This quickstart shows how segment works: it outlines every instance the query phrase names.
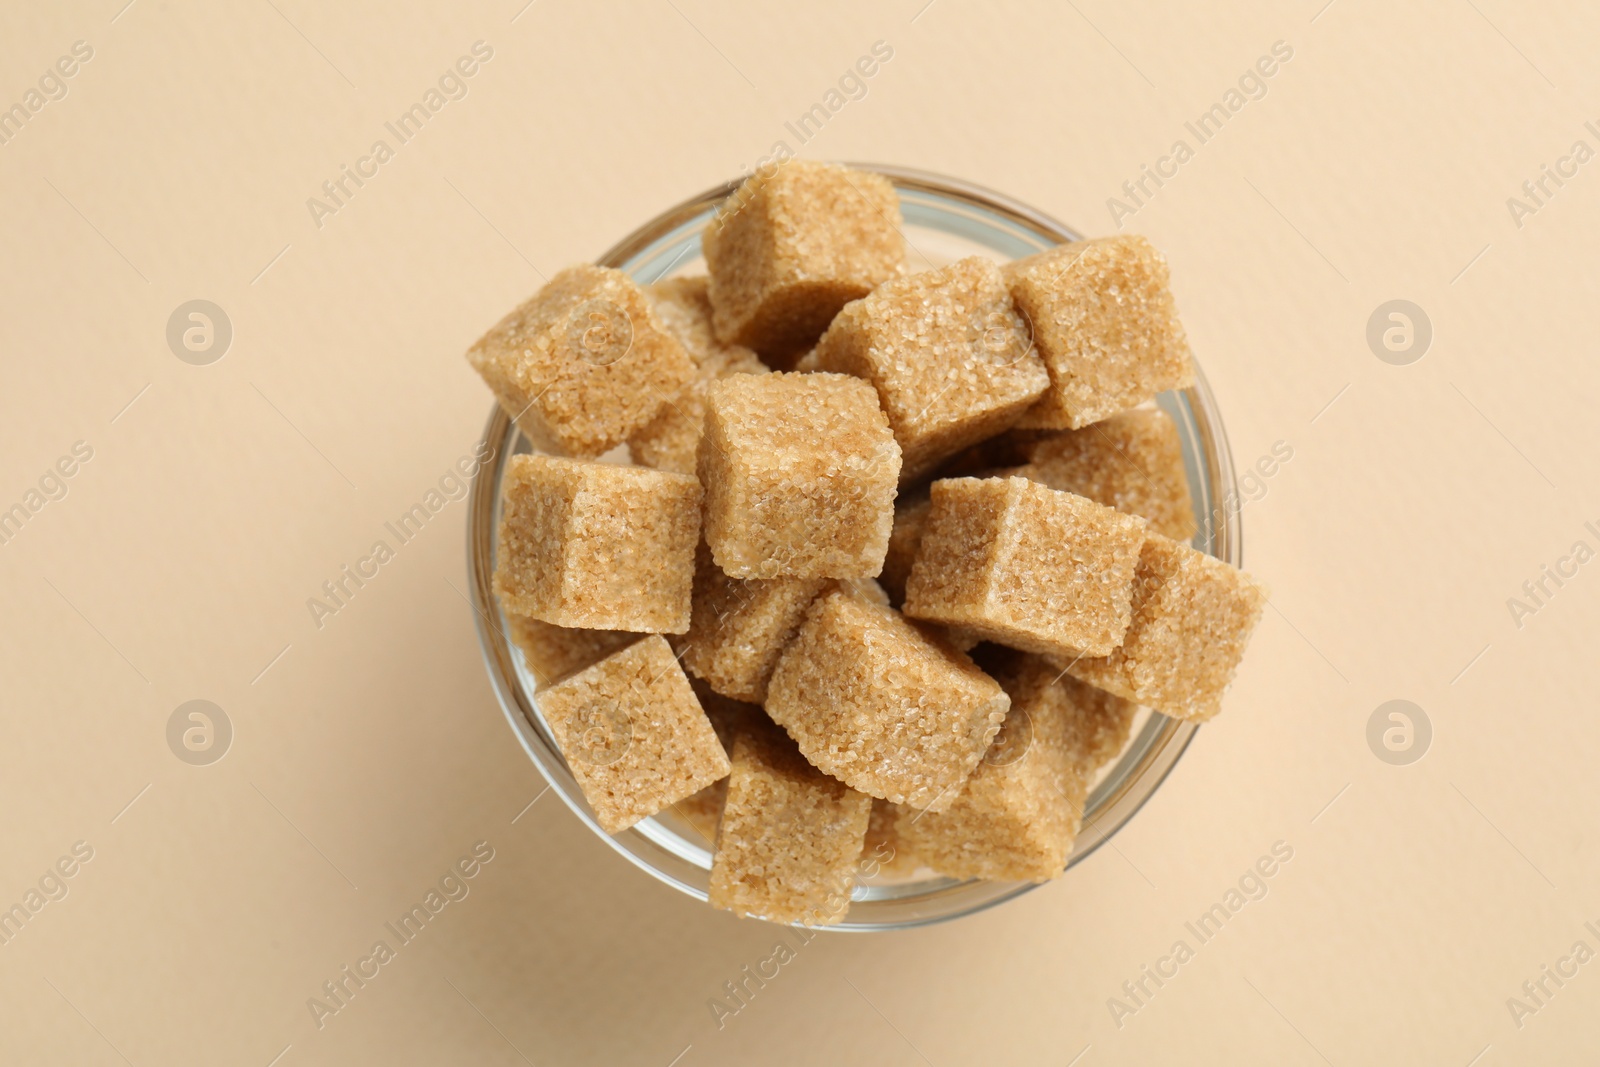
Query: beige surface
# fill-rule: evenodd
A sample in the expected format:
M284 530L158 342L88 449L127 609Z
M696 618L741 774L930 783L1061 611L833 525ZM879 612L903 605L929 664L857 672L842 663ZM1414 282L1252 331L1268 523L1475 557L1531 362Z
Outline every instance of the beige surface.
M1588 1063L1600 1001L1600 962L1589 962L1518 1028L1506 1001L1581 940L1600 951L1594 635L1600 613L1600 563L1586 566L1518 629L1505 601L1600 523L1594 397L1600 162L1591 162L1518 228L1505 200L1600 127L1594 12L1535 13L1505 0L1184 5L1012 5L992 22L963 0L803 8L753 21L731 2L641 0L606 11L565 0L431 5L102 1L10 6L0 20L0 100L14 101L79 39L94 56L0 153L4 213L0 505L10 506L81 439L94 455L0 552L3 847L0 901L18 901L80 840L94 855L0 952L0 1062L89 1064L606 1063L1140 1064L1153 1062L1535 1064ZM1106 202L1281 39L1294 58L1125 225L1166 250L1187 325L1244 467L1285 441L1294 451L1244 513L1247 562L1277 593L1227 707L1128 830L1062 881L981 917L902 935L817 937L719 1029L706 1002L773 952L777 931L692 904L632 869L546 795L489 693L463 593L463 505L451 502L319 628L305 604L471 451L490 403L460 353L546 274L599 253L641 220L759 160L877 39L894 55L802 152L926 167L1004 190L1097 234L1113 229ZM480 39L494 58L320 230L304 203ZM305 1004L483 840L494 852L443 911L319 1030ZM1279 840L1294 858L1120 1028L1106 1002L1159 958ZM1436 328L1431 351L1411 367L1380 363L1363 340L1372 309L1395 297L1420 303ZM174 359L163 333L174 307L197 297L225 307L236 333L225 359L203 368ZM224 707L236 731L225 759L200 768L175 759L163 732L175 707L197 697ZM1420 763L1389 767L1367 749L1368 716L1396 697L1425 707L1435 739Z

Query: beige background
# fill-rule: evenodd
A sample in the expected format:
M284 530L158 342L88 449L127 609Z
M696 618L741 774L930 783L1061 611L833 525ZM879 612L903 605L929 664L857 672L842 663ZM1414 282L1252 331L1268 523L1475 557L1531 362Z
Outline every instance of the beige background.
M604 1063L1144 1064L1153 1062L1531 1064L1589 1063L1600 1012L1600 962L1589 962L1519 1027L1505 1001L1599 926L1595 693L1600 564L1590 564L1517 629L1505 602L1600 520L1595 399L1600 162L1591 162L1518 228L1505 202L1600 120L1595 14L1576 2L1536 13L1506 0L1110 4L841 3L780 9L695 0L414 3L98 1L9 6L0 19L0 101L9 107L78 39L95 55L0 153L4 207L0 507L10 507L80 439L94 455L0 553L3 598L0 907L19 901L78 840L95 855L0 953L0 1062L89 1064ZM484 328L560 266L594 257L638 222L756 162L879 39L895 55L802 153L925 167L1000 189L1096 234L1112 230L1106 202L1281 39L1294 57L1131 221L1169 254L1181 307L1243 467L1283 440L1295 453L1245 511L1246 562L1277 594L1223 714L1128 829L1064 880L984 915L913 933L818 938L719 1031L706 1002L773 947L777 929L712 912L633 870L546 795L490 695L463 591L463 505L453 503L319 631L304 603L473 446L491 402L460 354ZM480 839L496 852L470 889L319 1030L305 1004ZM319 230L305 203L479 39L495 51L468 87ZM1120 1028L1106 1005L1280 839L1295 851L1269 887ZM1425 359L1403 368L1378 361L1363 338L1372 310L1394 297L1421 304L1436 332ZM224 707L236 736L220 763L186 766L166 746L168 716L195 697ZM195 297L223 306L235 331L225 359L192 367L167 350L167 317ZM1367 748L1368 716L1396 697L1424 707L1435 735L1421 762L1389 767Z

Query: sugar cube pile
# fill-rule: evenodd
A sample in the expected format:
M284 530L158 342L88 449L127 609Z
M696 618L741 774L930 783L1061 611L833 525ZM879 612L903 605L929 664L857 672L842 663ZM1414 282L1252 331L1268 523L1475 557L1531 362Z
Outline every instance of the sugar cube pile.
M887 177L834 164L794 160L761 168L725 201L700 236L707 273L640 285L622 271L581 265L561 272L470 347L467 357L531 446L504 463L493 586L507 633L531 680L539 713L602 830L612 834L673 811L710 845L709 903L737 915L820 927L845 920L862 879L877 874L1041 882L1060 876L1072 854L1096 780L1125 750L1138 710L1196 722L1216 715L1266 601L1261 585L1189 544L1197 528L1177 425L1152 399L1195 379L1163 256L1137 235L1078 240L1005 264L974 255L916 273L908 268L899 197Z

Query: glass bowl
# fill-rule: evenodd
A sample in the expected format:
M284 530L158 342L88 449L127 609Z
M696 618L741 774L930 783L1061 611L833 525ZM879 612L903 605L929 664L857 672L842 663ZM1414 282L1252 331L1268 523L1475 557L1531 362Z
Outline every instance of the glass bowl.
M497 404L483 434L492 458L476 472L469 501L468 546L469 581L487 672L513 732L553 789L581 821L626 858L667 885L702 901L706 900L712 849L705 836L671 809L614 836L600 830L539 709L533 678L506 635L508 623L492 594L502 477L507 457L530 447ZM1012 199L962 181L899 167L850 164L888 176L900 194L910 261L914 269L937 267L967 255L983 254L1003 263L1081 236L1069 227ZM1195 386L1156 398L1177 423L1198 527L1193 546L1237 566L1243 561L1237 495L1229 448L1213 396L1197 366ZM1161 785L1199 727L1142 710L1124 752L1102 774L1088 798L1083 826L1067 865L1069 872L1121 829ZM820 930L885 931L958 918L1015 898L1036 885L947 878L924 871L859 879L846 920ZM699 236L717 208L739 186L737 180L710 190L662 213L621 241L596 262L622 270L643 284L704 271Z

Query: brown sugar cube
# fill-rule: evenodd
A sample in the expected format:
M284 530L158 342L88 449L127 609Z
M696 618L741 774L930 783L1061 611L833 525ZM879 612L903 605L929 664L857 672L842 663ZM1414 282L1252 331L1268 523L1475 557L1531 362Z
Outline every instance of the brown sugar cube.
M1134 587L1131 622L1121 646L1104 657L1075 659L1060 657L1058 665L1085 682L1176 718L1201 721L1215 715L1267 600L1266 590L1248 575L1226 563L1152 532L1143 546Z
M717 829L726 800L727 778L723 777L673 805L673 810L677 812L688 825L690 829L708 848L714 846Z
M691 686L725 751L731 755L734 737L753 722L767 721L764 712L758 707L721 696L710 689L703 680L691 677ZM727 778L723 777L675 804L674 809L704 841L708 847L713 845L727 790Z
M706 390L712 380L738 373L767 373L767 368L748 347L722 345L713 338L706 277L700 276L669 280L646 287L645 292L662 324L682 345L695 365L695 373L683 391L663 405L656 417L628 437L632 458L641 465L692 475L696 469L696 456L703 423Z
M537 685L541 689L585 668L642 636L638 633L557 626L526 616L512 614L509 618L509 636L516 647L520 649Z
M980 637L1026 651L1067 655L1104 655L1119 644L1130 620L1133 577L1145 532L1145 522L1086 499L1016 477L985 479L962 478L937 481L931 488L932 505L915 562L906 583L905 613L909 616L964 629Z
M736 578L873 577L880 571L886 551L901 460L898 447L872 387L858 378L828 373L725 377L710 386L697 472L706 491L704 534L719 568Z
M873 798L864 842L863 857L869 856L875 851L893 852L897 837L894 826L900 806L885 800Z
M938 809L949 804L991 740L1009 703L1004 691L963 653L902 618L899 613L838 590L817 600L780 658L768 686L766 709L771 718L787 731L814 766L862 792L891 801Z
M878 581L872 578L855 578L833 580L833 587L874 604L886 608L891 606L888 593Z
M996 264L982 257L970 257L941 268L887 281L865 297L844 306L815 349L820 369L856 375L873 383L903 453L902 481L912 479L959 450L998 433L1017 421L1051 383Z
M777 368L786 369L820 337L841 307L906 269L898 196L888 178L831 164L796 160L757 169L726 202L702 236L717 337L753 348Z
M1032 446L1030 463L1012 472L1056 489L1075 493L1122 512L1145 517L1156 531L1181 542L1189 540L1197 529L1177 428L1171 417L1159 409L1143 408L1121 413L1078 430L1064 431Z
M1017 424L1025 428L1079 428L1135 406L1165 390L1191 385L1194 377L1188 344L1169 286L1168 268L1164 257L1142 236L1123 235L1069 243L1008 264L1005 271L1017 309L1031 322L1033 338L1052 379L1050 389Z
M897 821L902 811L912 810L885 800L874 798L862 852L861 871L866 878L881 875L902 876L915 871L921 864L911 846L897 831Z
M701 491L695 479L686 475L536 454L512 456L505 478L494 589L506 611L560 626L612 630L680 633L689 629L694 552L698 537Z
M693 794L729 773L729 762L713 728L664 637L650 635L543 691L537 699L539 709L601 827L608 833L617 833Z
M1137 704L1067 675L1062 675L1053 663L1041 657L1059 687L1064 689L1079 712L1071 721L1073 727L1072 744L1084 773L1092 778L1095 772L1114 761L1126 747L1138 708Z
M1072 710L1068 717L1070 749L1089 776L1116 758L1126 746L1139 707L1134 703L1071 677L1048 658L989 644L974 652L975 661L1006 688L1016 706L1020 693L1043 692L1047 682L1065 695L1054 694L1053 699L1065 699Z
M712 326L712 311L708 293L709 280L704 274L669 279L644 286L643 292L662 325L682 344L692 361L701 362L709 353L730 349L754 359L754 353L742 346L725 346L716 340Z
M734 579L723 573L703 549L697 562L691 624L681 647L683 665L690 673L702 679L715 691L736 700L759 704L765 701L767 681L783 648L798 627L809 605L833 580L821 578Z
M903 498L897 500L883 568L878 580L890 596L890 603L898 607L905 599L905 584L921 542L928 515L931 509L931 500L925 493Z
M948 643L961 651L970 653L983 642L983 638L975 632L959 627L935 627L934 624L924 622L922 625L931 629L937 629Z
M718 830L707 896L713 907L777 922L822 925L838 922L846 914L870 812L871 798L822 773L805 760L788 737L769 724L757 724L735 736L726 801Z
M505 317L469 350L467 357L520 428L538 449L590 459L614 448L653 419L665 402L681 393L695 370L681 343L661 325L637 284L618 270L581 265L560 272L535 295Z
M884 605L899 608L904 601L905 585L919 547L931 502L925 490L912 496L898 499L883 570L878 580L884 595L881 601ZM962 651L970 651L980 643L981 637L957 627L945 627L923 622L924 628L936 632L948 643Z
M937 465L934 479L967 476L990 476L1005 468L1012 468L1028 462L1033 448L1038 441L1054 436L1062 431L1042 429L1021 429L1015 427L964 449Z
M1113 742L1119 752L1132 719L1132 705L1069 679L1058 680L1058 670L1036 656L1019 656L998 677L1012 701L1002 729L952 805L942 813L900 809L895 826L896 836L928 866L951 877L1044 881L1061 875L1080 827L1092 777Z
M749 728L751 723L768 721L760 706L726 697L717 693L702 679L690 675L691 686L725 750L731 753L733 740L740 730ZM683 658L679 655L680 664Z
M931 500L925 492L897 501L895 518L883 571L879 579L888 595L890 606L902 607L905 597L905 583L916 557L931 508ZM958 626L938 626L924 620L922 626L938 631L945 641L963 652L970 652L984 640L979 634Z

